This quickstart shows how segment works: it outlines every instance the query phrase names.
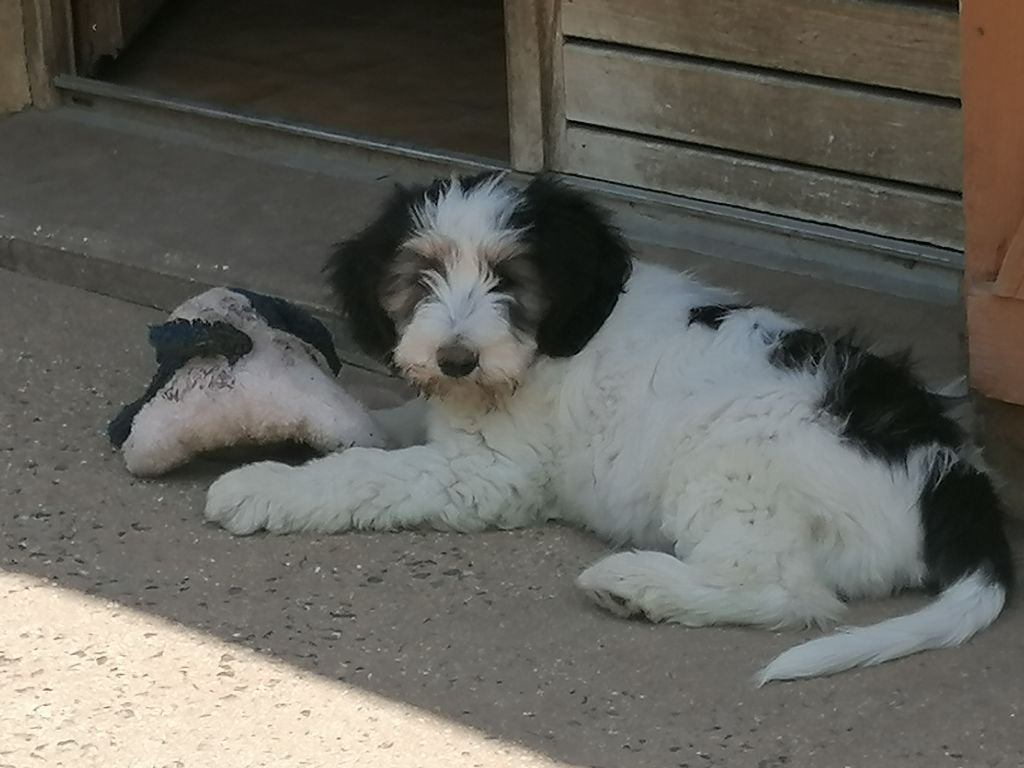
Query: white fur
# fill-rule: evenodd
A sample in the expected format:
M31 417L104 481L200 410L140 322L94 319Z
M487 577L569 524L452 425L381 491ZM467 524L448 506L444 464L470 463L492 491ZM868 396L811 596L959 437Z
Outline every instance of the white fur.
M578 355L560 359L538 358L528 369L516 394L485 408L455 395L430 400L427 444L390 452L358 448L296 468L263 463L228 473L210 488L205 516L239 535L258 530L336 532L360 528L383 530L422 525L462 531L522 526L556 518L587 528L611 541L647 551L614 554L584 571L579 580L584 591L610 610L695 626L728 623L778 627L831 622L843 609L838 596L881 596L899 588L921 586L923 575L918 499L930 469L953 459L949 451L921 450L900 467L871 458L838 439L840 427L819 410L825 376L773 368L767 357L770 332L795 328L793 321L765 309L733 313L715 330L687 322L689 310L726 297L683 276L649 265L637 265L627 291L601 329ZM996 616L1002 599L972 576L922 613L846 636L818 641L785 654L765 671L761 680L826 672L964 640Z
M413 222L416 234L421 237L447 239L463 254L490 250L499 251L516 244L518 232L509 224L522 196L517 189L504 183L504 175L497 174L477 186L467 189L458 177L453 178L436 200L425 200L413 211Z
M255 444L294 440L325 453L355 445L382 446L385 438L364 407L339 385L322 354L313 346L292 335L271 327L255 312L247 298L225 288L214 288L185 302L170 315L170 319L225 321L247 334L253 343L252 351L231 365L222 356L189 360L134 417L130 434L121 448L127 469L135 475L154 476L182 465L200 453L241 444Z
M858 666L871 666L926 650L959 645L990 624L998 617L1005 603L1005 589L975 571L946 589L935 602L914 613L862 628L847 628L835 634L799 645L780 655L761 672L758 678L760 684L775 680L786 680L835 673Z
M480 351L479 367L467 383L486 389L502 390L514 387L535 355L534 343L514 333L507 320L507 297L493 290L497 280L490 268L520 251L519 232L509 222L521 199L515 188L501 184L502 176L498 176L467 191L455 177L436 200L424 200L413 212L414 233L403 246L434 260L434 267L422 276L431 291L401 331L401 339L393 354L393 362L410 381L425 387L439 378L435 352L444 344L458 342Z

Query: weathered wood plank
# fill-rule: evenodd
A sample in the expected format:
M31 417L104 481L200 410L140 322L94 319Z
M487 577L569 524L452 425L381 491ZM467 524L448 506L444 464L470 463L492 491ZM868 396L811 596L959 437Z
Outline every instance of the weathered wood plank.
M504 11L508 108L509 114L510 158L513 169L525 172L538 172L544 167L544 120L542 106L543 77L538 10L538 0L504 0Z
M959 198L951 193L929 193L891 184L867 182L848 177L761 161L737 155L573 125L567 131L566 158L555 170L721 203L730 204L903 239L959 248L962 242L962 224Z
M826 168L958 191L961 184L960 110L954 102L886 95L859 88L845 88L789 77L661 55L639 54L602 46L568 43L564 49L566 113L570 120L638 133L707 145Z
M537 0L542 58L542 100L544 120L544 138L545 168L551 168L561 161L565 152L565 133L566 129L562 21L563 0Z
M73 23L70 0L26 0L23 5L25 17L25 45L33 106L45 109L54 108L60 104L60 99L52 83L53 78L58 74L74 72Z
M723 60L953 97L958 94L959 71L957 17L954 9L866 0L651 0L564 0L563 30L566 35Z
M0 3L0 116L9 111L19 111L31 102L30 82L25 47L25 31L22 5L18 2Z

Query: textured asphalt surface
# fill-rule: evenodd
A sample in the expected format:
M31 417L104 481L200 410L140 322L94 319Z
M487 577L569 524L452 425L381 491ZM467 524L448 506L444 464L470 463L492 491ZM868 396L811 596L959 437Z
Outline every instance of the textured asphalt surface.
M0 271L0 766L189 766L410 766L603 766L609 768L968 766L1024 766L1024 609L1017 600L994 626L967 646L826 679L756 688L750 678L773 655L813 632L780 634L742 629L688 629L620 620L598 612L574 590L573 577L606 548L585 534L557 527L471 536L425 533L235 538L201 521L203 491L225 464L207 461L159 482L132 479L105 441L104 425L121 402L136 397L153 371L144 328L160 316L150 310ZM912 595L850 608L850 623L902 613L925 601ZM1024 553L1019 522L1014 529L1015 547ZM366 377L352 384L366 396Z

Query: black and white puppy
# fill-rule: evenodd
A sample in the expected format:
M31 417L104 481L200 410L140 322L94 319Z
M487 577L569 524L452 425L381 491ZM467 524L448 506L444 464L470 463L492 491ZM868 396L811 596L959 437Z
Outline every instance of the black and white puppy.
M887 595L902 588L933 587L939 598L917 613L810 641L785 652L760 673L759 681L821 675L963 642L998 618L1014 578L1000 501L974 450L902 360L873 356L849 341L810 330L769 309L737 304L731 296L660 267L632 263L629 250L604 213L581 194L544 177L519 190L494 175L450 180L395 193L376 220L336 252L328 267L359 344L383 358L425 394L428 406L428 442L394 451L357 448L296 468L263 462L219 478L209 491L205 515L235 533L383 529L425 526L462 531L529 526L554 518L576 524L630 550L611 554L582 573L578 585L610 612L690 625L735 624L780 628L832 622L843 611L843 600Z

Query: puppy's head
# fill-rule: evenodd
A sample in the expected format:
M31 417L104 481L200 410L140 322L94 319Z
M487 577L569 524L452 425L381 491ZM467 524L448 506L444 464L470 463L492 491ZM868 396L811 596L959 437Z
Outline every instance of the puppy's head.
M514 391L538 354L559 357L577 354L600 328L618 299L632 266L629 250L602 210L579 193L542 176L521 190L505 182L499 174L439 180L428 187L396 190L374 222L352 239L340 245L328 263L332 286L341 300L357 342L371 355L385 359L413 384L432 396L493 402Z

